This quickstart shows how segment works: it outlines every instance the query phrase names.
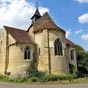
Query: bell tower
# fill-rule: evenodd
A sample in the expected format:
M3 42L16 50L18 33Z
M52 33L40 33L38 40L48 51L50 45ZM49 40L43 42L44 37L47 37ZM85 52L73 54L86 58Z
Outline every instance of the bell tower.
M36 10L34 14L31 18L32 22L32 24L36 22L34 21L37 21L41 16L41 15L38 8L38 2L36 2Z

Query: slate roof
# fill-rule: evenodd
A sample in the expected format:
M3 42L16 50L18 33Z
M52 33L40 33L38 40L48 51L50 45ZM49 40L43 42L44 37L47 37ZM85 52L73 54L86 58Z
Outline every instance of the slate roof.
M35 44L31 37L27 34L27 32L21 29L11 27L5 26L3 27L6 29L7 33L11 34L12 36L16 41L16 43L20 43L31 44Z
M31 20L34 16L38 16L41 17L40 13L39 12L38 8L37 8L34 14L31 18Z
M33 30L34 33L38 31L46 29L50 29L59 30L65 33L65 31L56 25L52 20L48 13L46 12L43 16L38 19L33 25L34 27L34 32Z
M71 46L74 47L75 47L75 44L71 41L68 39L66 39L66 44Z

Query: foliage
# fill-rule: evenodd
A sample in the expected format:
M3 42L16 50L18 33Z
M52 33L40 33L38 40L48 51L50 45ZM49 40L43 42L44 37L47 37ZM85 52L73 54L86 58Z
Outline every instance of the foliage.
M29 78L33 77L37 77L40 78L45 75L45 73L40 71L34 70L32 71L31 72L31 73L29 77Z
M71 74L67 75L45 75L42 79L43 82L53 81L64 80L71 80L77 77L74 75L69 75Z
M83 49L84 48L78 45L76 45L76 51L77 59L78 73L79 78L80 77L84 77L86 73L87 75L88 73L88 52L87 52Z
M52 81L56 81L61 80L59 81L64 80L71 80L77 77L73 75L60 75L62 76L58 75L50 75L44 74L44 75L40 77L34 76L29 77L31 78L26 78L16 77L18 78L4 76L2 75L0 75L0 80L11 82L45 82Z
M70 80L75 78L77 76L73 75L69 75L71 74L65 75L50 75L46 74L43 72L38 71L36 70L32 70L30 76L29 77L29 81L34 82L38 81L45 82L52 81L65 80Z
M18 77L14 78L16 77L11 77L5 76L0 74L0 80L4 81L15 82L26 82L28 80L25 78Z
M28 79L28 82L39 82L40 80L40 78L36 77L32 77Z
M70 73L73 74L77 73L77 69L74 65L70 64L69 63Z
M1 80L5 81L9 79L10 78L1 74L0 75L0 80Z
M9 81L20 82L26 82L28 80L26 78L18 77L16 78L10 78Z

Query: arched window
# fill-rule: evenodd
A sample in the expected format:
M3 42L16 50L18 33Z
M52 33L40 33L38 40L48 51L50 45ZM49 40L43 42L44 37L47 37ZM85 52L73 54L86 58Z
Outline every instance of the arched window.
M25 47L24 55L24 59L30 59L30 48L28 46L26 49Z
M59 39L56 39L54 43L55 55L63 55L62 52L62 45Z

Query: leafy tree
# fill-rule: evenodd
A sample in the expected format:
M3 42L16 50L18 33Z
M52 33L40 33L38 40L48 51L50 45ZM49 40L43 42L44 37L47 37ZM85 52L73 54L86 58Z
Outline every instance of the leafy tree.
M76 53L77 61L78 71L81 75L84 74L88 74L88 53L82 46L78 45L76 45Z

